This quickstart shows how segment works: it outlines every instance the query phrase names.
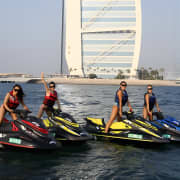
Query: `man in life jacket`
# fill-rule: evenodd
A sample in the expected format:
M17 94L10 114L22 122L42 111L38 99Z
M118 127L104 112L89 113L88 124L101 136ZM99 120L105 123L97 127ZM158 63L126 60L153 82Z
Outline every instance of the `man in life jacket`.
M154 105L156 105L157 111L160 112L160 110L159 106L157 102L156 96L155 95L152 91L153 88L152 85L147 85L147 91L144 95L144 102L143 115L144 119L148 119L146 118L149 117L149 120L153 120L153 113L152 115L153 111Z
M13 89L9 92L7 93L4 99L4 101L0 108L0 124L1 124L6 113L7 112L9 112L13 120L17 120L17 116L14 112L14 110L20 105L18 104L22 104L23 108L28 111L30 111L26 105L24 103L23 98L24 94L23 90L21 86L17 84L16 83L13 87Z
M60 101L59 101L57 92L55 90L55 84L54 82L50 82L49 84L49 88L45 80L44 79L44 74L42 71L41 76L41 78L43 83L46 90L46 92L43 103L40 107L38 114L38 116L36 117L41 118L42 116L44 111L46 111L46 113L48 116L49 117L51 116L53 107L55 103L56 102L57 102L58 108L58 110L61 110L60 105Z
M127 84L125 81L121 81L120 86L120 87L116 92L115 97L115 101L113 106L111 115L109 120L106 125L105 129L105 133L108 133L109 128L113 122L116 118L117 116L118 120L118 121L122 118L123 106L125 106L127 104L131 112L133 111L130 103L128 99L128 94L126 90Z

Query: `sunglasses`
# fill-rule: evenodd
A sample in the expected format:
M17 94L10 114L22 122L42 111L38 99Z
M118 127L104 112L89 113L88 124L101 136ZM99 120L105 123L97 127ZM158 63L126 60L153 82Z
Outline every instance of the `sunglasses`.
M148 88L148 90L152 90L154 88Z
M121 84L121 86L126 87L128 85L124 84Z
M16 92L20 91L20 89L14 89L15 93Z
M48 86L51 88L55 88L55 86Z

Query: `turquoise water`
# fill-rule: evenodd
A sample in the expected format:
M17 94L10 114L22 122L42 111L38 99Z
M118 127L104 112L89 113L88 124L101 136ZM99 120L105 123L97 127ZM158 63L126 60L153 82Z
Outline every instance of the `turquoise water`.
M155 146L141 147L134 145L127 145L109 142L97 141L91 141L86 144L79 146L66 146L59 150L48 152L40 152L4 150L0 150L0 180L19 180L23 179L30 180L54 180L58 179L67 180L71 179L75 180L84 179L121 179L142 180L179 179L180 175L179 169L180 165L180 144L171 144ZM77 85L58 85L57 88L61 102L63 111L68 112L74 116L81 125L85 124L83 118L87 116L96 117L104 117L106 122L110 115L114 98L114 94L118 86L113 86ZM165 112L170 115L180 119L180 87L154 87L154 91L157 96L161 111ZM39 107L42 102L44 94L44 86L37 84L22 84L24 90L26 95L25 102L35 115L37 114ZM141 114L143 102L143 98L146 87L144 86L128 86L127 90L129 94L130 101L136 113ZM0 103L2 103L5 95L11 89L13 84L0 84Z

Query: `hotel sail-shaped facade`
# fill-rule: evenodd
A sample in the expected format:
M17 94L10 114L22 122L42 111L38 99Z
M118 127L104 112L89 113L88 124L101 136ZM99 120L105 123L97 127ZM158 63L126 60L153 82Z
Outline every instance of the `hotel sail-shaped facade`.
M71 75L87 76L92 73L97 75L98 77L113 78L120 72L124 75L131 78L135 77L139 59L141 43L141 0L65 0L65 18L66 16L65 25L65 32L66 36L65 41L65 58L68 70Z

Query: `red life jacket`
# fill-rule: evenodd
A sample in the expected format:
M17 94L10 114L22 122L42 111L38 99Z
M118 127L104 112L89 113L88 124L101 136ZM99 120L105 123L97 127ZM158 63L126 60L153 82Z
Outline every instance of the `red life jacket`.
M10 91L9 93L10 95L7 105L10 109L16 109L19 104L19 101L17 97L13 96L13 91Z
M57 99L57 92L55 91L51 92L50 90L50 95L49 96L45 96L43 103L44 104L48 106L52 106L51 107L55 104L55 102Z

